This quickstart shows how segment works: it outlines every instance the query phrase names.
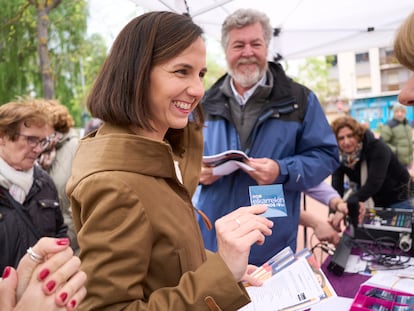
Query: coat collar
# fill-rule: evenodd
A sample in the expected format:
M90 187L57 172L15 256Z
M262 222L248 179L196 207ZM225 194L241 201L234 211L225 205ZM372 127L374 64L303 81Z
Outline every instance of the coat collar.
M108 124L104 124L94 135L89 135L81 139L77 153L74 160L72 176L79 180L88 175L102 171L125 171L165 178L176 176L173 161L173 154L171 146L166 142L158 141L139 136L135 134L127 128L112 125Z

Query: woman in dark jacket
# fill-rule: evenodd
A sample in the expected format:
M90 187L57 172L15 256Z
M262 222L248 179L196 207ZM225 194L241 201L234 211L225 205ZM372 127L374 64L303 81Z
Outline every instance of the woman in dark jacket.
M36 100L29 100L22 102L11 102L0 107L0 255L0 272L7 266L17 267L19 260L26 254L26 250L33 245L42 237L67 237L67 227L64 223L62 214L59 207L59 201L56 188L52 180L44 170L34 164L42 150L47 147L52 129L49 124L48 111Z
M340 152L341 165L332 176L332 186L343 196L347 190L344 186L344 177L348 177L349 185L353 190L347 202L364 202L372 197L375 207L396 208L411 208L409 199L411 195L410 190L411 178L406 168L400 163L395 155L387 145L379 139L375 138L374 134L368 129L349 116L342 116L333 121L332 127L337 139ZM365 183L361 175L363 171L362 167L365 161L366 166Z

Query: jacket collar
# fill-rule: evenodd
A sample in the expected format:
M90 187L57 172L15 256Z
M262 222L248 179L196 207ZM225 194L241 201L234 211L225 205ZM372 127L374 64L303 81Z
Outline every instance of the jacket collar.
M89 135L81 139L77 153L74 162L72 175L80 179L84 176L102 171L125 171L167 178L175 176L175 171L173 161L173 154L171 146L166 142L158 141L139 136L135 134L127 128L115 126L106 123L93 135Z
M280 63L268 62L267 79L267 86L259 86L257 92L266 92L266 100L269 104L269 106L273 105L278 102L291 99L292 98L291 79L287 77ZM230 86L230 80L231 78L227 72L207 91L203 99L202 104L204 112L208 114L218 114L229 118L229 111L223 103L228 101L229 98L233 97L233 93Z

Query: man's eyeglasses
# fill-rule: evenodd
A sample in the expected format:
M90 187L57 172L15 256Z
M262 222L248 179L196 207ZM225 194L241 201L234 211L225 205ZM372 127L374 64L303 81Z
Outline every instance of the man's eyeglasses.
M18 133L17 132L17 136L20 136L25 138L27 142L30 147L35 148L36 148L39 144L42 150L43 150L47 148L51 140L50 137L47 137L43 139L38 138L40 137L26 135Z

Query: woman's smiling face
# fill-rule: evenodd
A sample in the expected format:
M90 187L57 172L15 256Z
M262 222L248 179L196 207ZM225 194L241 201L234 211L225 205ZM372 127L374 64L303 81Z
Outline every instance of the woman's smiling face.
M162 139L169 128L179 129L183 128L187 125L190 114L198 104L204 94L203 79L206 72L206 46L201 36L180 54L164 63L154 66L151 72L150 79L150 90L151 112L151 122L156 131L145 134L157 139Z

